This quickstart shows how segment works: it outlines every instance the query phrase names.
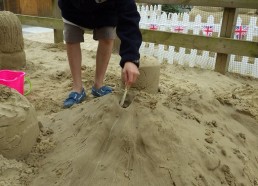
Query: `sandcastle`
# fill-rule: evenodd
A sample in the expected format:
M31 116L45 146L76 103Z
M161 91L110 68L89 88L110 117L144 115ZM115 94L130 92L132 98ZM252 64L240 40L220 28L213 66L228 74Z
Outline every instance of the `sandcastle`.
M34 145L39 134L39 128L35 109L27 99L16 91L0 84L0 103L1 101L0 108L0 154L7 158L14 159L22 159L26 157L30 153L33 146Z
M147 92L153 94L157 93L159 88L160 69L160 65L158 61L155 57L147 56L143 56L141 59L140 69L139 67L140 74L136 82L133 86L133 88Z
M26 59L24 49L24 44L22 32L22 27L20 22L18 18L13 13L6 11L0 11L0 69L19 69L25 66L26 62Z

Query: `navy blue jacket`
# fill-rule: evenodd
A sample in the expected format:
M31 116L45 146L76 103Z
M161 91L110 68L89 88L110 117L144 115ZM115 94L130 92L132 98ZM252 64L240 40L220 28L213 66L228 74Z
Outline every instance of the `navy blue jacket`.
M73 23L83 27L91 29L106 26L112 26L116 27L117 34L121 41L120 49L119 53L121 57L120 65L123 69L125 62L130 61L139 60L140 56L139 51L140 46L142 42L142 36L140 32L139 25L140 17L134 0L59 0L58 3L62 13L63 18Z

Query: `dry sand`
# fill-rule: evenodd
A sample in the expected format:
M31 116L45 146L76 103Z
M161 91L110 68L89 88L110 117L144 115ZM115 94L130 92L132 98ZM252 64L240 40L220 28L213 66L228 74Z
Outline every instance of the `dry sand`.
M120 86L120 79L119 56L113 54L105 82L115 90L113 94L100 98L93 98L90 94L94 76L94 63L96 47L96 42L91 40L83 45L83 82L88 94L86 101L69 109L61 109L62 103L71 88L71 78L66 57L65 46L61 44L42 43L53 36L49 34L42 34L35 36L26 36L25 45L25 50L27 58L27 65L25 70L33 85L32 92L26 97L35 108L41 131L36 144L26 160L22 161L8 160L0 155L0 185L7 186L25 185L34 186L83 186L100 185L165 186L169 185L176 186L214 186L225 185L258 186L258 80L231 74L224 76L212 71L165 64L161 64L160 90L158 94L150 94L130 89L128 100L131 104L126 108L120 108L119 103L122 93ZM86 35L86 40L92 36Z

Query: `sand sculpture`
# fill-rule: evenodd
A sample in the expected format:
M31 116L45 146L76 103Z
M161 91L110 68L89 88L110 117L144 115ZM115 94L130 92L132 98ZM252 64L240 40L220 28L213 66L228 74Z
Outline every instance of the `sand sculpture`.
M27 99L16 91L0 84L0 103L1 101L0 108L0 154L7 158L14 159L22 159L26 157L30 152L33 146L34 145L39 134L39 130L37 118L35 109Z
M26 59L24 49L24 44L21 24L18 18L12 13L8 11L0 11L0 69L18 69L25 66L26 63Z
M151 57L143 56L141 59L141 64L139 69L140 73L140 75L137 80L137 82L132 87L149 93L153 93L153 94L158 92L159 85L160 69L160 65L155 57Z

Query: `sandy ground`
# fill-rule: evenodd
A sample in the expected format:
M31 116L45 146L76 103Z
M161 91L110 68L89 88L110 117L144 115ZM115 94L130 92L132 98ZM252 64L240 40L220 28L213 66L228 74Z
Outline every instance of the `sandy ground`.
M71 77L66 57L65 45L61 44L51 44L53 37L51 33L33 35L25 34L25 50L27 58L27 65L24 70L32 83L32 91L26 97L35 109L40 128L40 136L28 157L23 161L9 160L0 155L0 185L7 186L25 185L34 186L84 186L97 185L168 186L217 186L221 185L230 186L258 186L258 80L233 74L221 75L212 71L175 65L161 64L160 90L156 95L134 90L129 90L129 97L127 101L131 103L128 108L120 108L119 101L123 92L120 86L120 69L118 65L120 57L114 54L111 59L106 78L104 82L115 90L113 94L100 98L93 98L90 94L90 90L94 77L96 42L92 41L90 35L85 36L88 41L83 44L83 83L87 91L87 98L84 102L69 109L62 109L62 103L71 89Z

